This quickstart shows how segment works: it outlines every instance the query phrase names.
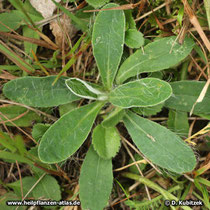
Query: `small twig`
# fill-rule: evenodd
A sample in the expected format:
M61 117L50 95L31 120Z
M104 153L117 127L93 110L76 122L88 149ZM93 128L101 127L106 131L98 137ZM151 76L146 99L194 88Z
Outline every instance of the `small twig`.
M36 44L43 47L54 50L57 50L58 48L59 47L55 47L50 45L45 41L33 38L21 36L22 35L18 35L5 32L0 32L0 36L6 37L10 37L14 39L25 41L31 43Z
M203 41L205 45L209 52L210 50L210 42L209 40L202 29L198 20L190 6L187 0L182 0L184 7L184 8L186 12L189 17L189 19L192 25L196 28L198 33Z
M132 160L133 161L135 161L135 159L130 151L127 146L124 140L124 138L122 142L124 146ZM151 197L147 186L145 185L144 184L146 192L149 200L151 200ZM138 170L142 177L144 177L144 176L140 168L139 167L139 166L136 162L135 164Z
M21 118L26 115L29 111L30 110L26 110L25 112L21 114L14 118L4 121L2 119L0 118L1 121L2 120L1 122L0 120L0 125L1 124L7 123L8 122L15 121Z
M19 127L8 118L7 119L7 115L6 117L1 111L0 114L1 115L9 121L7 122L9 122L13 125L19 130L22 132L29 138L37 145L38 145L38 144L34 138L31 137L33 136L31 136L22 129Z
M133 4L126 4L118 7L114 7L105 9L88 10L83 11L84 13L95 12L105 11L116 10L128 10L133 9L140 5L141 3L141 1L137 2L139 3Z
M185 177L189 180L194 183L194 179L190 178L188 175L184 174Z
M146 158L138 149L135 148L137 147L135 147L126 139L122 136L121 137L132 149L146 160L158 173L162 174L162 172L155 166L154 165L151 161Z
M18 162L16 159L16 163L18 171L20 182L21 194L22 200L24 196L23 195L23 186L21 173Z
M45 172L36 182L26 194L23 198L22 201L26 198L37 185L46 174Z
M166 2L157 7L151 11L148 12L136 19L135 20L136 22L148 16L154 12L162 8L171 3L171 1L167 1L169 2Z
M144 163L142 164L146 164L148 162L145 160L138 160L140 161L136 161L123 167L115 169L114 171L117 172L118 171L125 170L125 169L137 164Z
M6 103L16 105L27 108L28 109L44 116L45 116L53 121L57 121L57 118L48 114L46 114L46 113L41 111L28 106L23 104L11 101L0 99L1 104L2 103Z

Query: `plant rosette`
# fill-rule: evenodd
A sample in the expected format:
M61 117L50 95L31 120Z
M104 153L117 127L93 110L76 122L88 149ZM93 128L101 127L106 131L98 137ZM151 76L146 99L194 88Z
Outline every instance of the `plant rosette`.
M125 16L123 10L108 10L99 12L95 20L92 37L93 52L102 81L101 85L91 83L75 78L60 77L54 85L51 85L57 76L39 77L25 77L13 80L4 85L3 92L6 97L12 100L34 107L50 107L57 106L79 100L82 98L89 100L88 104L71 110L64 115L46 130L41 139L38 150L39 157L42 162L51 164L60 162L65 160L75 153L79 149L90 133L96 118L105 105L110 105L114 107L110 112L103 116L103 121L93 129L92 138L92 143L83 163L79 180L81 205L85 209L101 209L107 204L112 188L113 181L112 162L112 158L116 156L120 148L120 143L121 139L116 126L119 122L123 122L128 132L134 143L144 156L154 164L164 169L180 174L192 171L196 164L196 158L191 148L177 135L165 127L148 119L140 116L135 112L135 108L149 108L157 106L169 100L173 97L171 85L167 82L156 78L149 77L135 80L136 76L142 73L146 73L164 70L176 65L188 56L194 45L193 39L185 38L183 45L178 44L175 37L160 38L144 46L144 51L139 49L124 61L119 68L125 41ZM111 2L103 7L105 9L120 6ZM168 106L173 106L168 102Z

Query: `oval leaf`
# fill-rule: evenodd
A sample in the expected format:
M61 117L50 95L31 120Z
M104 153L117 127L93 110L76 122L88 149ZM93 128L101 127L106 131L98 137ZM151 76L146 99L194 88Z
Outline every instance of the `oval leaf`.
M34 198L37 199L41 198L43 199L50 200L54 200L59 201L61 198L61 192L60 187L57 181L54 177L47 175L43 177L43 178L37 185L33 190L32 193ZM37 181L38 179L40 177L37 177Z
M125 108L136 107L140 107L153 106L161 103L167 99L169 98L172 93L172 90L170 86L167 82L154 78L147 78L139 80L130 82L119 86L110 93L109 97L109 101L116 106L122 107Z
M4 85L3 92L6 97L17 102L25 104L29 106L38 107L50 107L68 103L79 99L77 96L76 96L66 87L65 82L66 77L61 77L56 83L53 87L52 84L54 80L55 80L56 76L50 76L46 77L25 77L16 79L9 82Z
M128 29L130 30L126 31L125 36L125 43L128 47L133 48L140 48L144 43L144 38L142 33L135 29Z
M198 98L205 84L205 82L193 81L180 81L176 82L170 83L173 90L173 95L165 102L165 106L169 108L177 110L182 111L190 112L194 104ZM210 114L210 89L209 87L202 102L196 104L193 111L194 114Z
M106 94L100 90L100 86L99 86L95 84L86 82L77 78L71 78L65 81L65 82L67 86L73 94L83 98L94 100L106 100L107 98Z
M132 55L124 62L120 68L116 78L117 84L121 84L122 83L127 79L129 78L137 75L144 72L153 72L163 70L173 66L177 64L185 58L191 51L194 45L194 43L192 39L188 38L185 39L183 44L181 45L176 41L177 37L165 37L167 38L162 38L153 42L154 43L147 44L143 52L142 49L141 49L137 51Z
M39 177L25 177L21 180L22 182L23 189L21 189L21 185L20 180L17 181L9 184L8 186L12 188L15 192L17 195L21 196L21 190L23 190L23 195L25 195L32 189L31 193L26 197L34 197L34 199L40 199L38 198L55 200L57 201L61 199L61 194L60 187L57 182L57 181L54 177L47 175L40 180L39 179ZM35 185L36 185L33 189L31 188ZM38 183L36 186L37 181L39 181Z
M192 150L182 139L166 128L158 124L147 119L141 117L131 112L127 112L124 118L124 122L127 129L131 137L136 145L143 154L146 157L155 164L170 171L180 174L187 172L189 172L193 170L196 164L196 159L194 154Z
M103 83L106 88L109 89L111 88L114 79L120 62L123 51L124 40L125 28L125 18L124 14L122 10L111 10L107 11L101 11L97 16L94 24L92 40L93 48L93 53L102 78ZM105 6L103 9L120 6L112 3Z
M115 127L105 128L101 125L96 126L98 127L94 127L92 139L93 137L92 143L93 145L95 150L99 156L105 159L109 159L115 156L119 150L120 146L120 137Z
M92 6L96 8L99 7L103 6L104 4L109 2L111 0L86 0L87 3Z
M96 210L100 210L104 208L108 202L109 197L112 189L113 178L112 169L112 159L106 160L98 156L96 152L94 150L92 146L91 146L86 156L81 169L81 173L79 181L80 191L80 198L82 206L82 209Z
M63 161L76 152L79 147L80 147L87 137L91 129L95 119L98 113L104 104L100 103L96 103L96 102L73 110L69 112L64 115L46 131L41 140L38 151L40 160L46 163L55 163Z

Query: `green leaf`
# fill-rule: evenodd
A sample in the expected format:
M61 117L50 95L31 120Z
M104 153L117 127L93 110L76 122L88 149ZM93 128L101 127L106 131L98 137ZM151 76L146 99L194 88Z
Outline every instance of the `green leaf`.
M27 109L27 108L22 107L14 105L2 105L4 106L0 106L0 111L3 115L0 114L1 119L0 120L1 125L3 122L8 126L14 126L13 124L8 121L10 120L17 126L22 127L26 127L30 126L35 122L40 122L41 120L40 116L36 113Z
M126 31L125 36L125 43L128 47L133 48L141 48L139 47L143 46L144 42L144 38L142 33L135 29L128 29L130 30Z
M57 182L55 178L51 176L47 175L42 178L29 194L27 197L34 197L34 199L38 199L42 198L43 200L46 199L55 200L57 201L61 199L61 194L60 187ZM23 195L25 196L31 188L35 185L39 178L40 177L24 177L23 179L22 177ZM18 181L8 184L8 186L12 188L15 192L17 195L21 196L21 184L19 179Z
M33 190L32 193L34 198L37 199L39 199L40 198L49 200L47 199L58 201L61 199L61 192L60 187L57 181L54 177L47 175L45 175ZM36 177L37 181L39 177Z
M37 179L33 177L29 176L31 177L25 177L21 179L23 188L22 187L24 197L36 182L37 180ZM19 179L18 181L11 183L7 184L7 186L13 189L16 195L19 195L17 196L21 197L21 183ZM29 193L27 197L27 198L32 196L32 193Z
M113 111L108 114L102 122L102 126L105 127L113 127L118 124L123 117L125 112L125 110L119 107L115 107Z
M165 103L165 107L181 111L190 112L194 104L198 98L205 84L205 82L193 81L180 81L176 82L170 83L173 90L173 94ZM210 87L207 91L205 96L202 102L196 104L193 111L194 114L210 114L210 105L209 107L210 101Z
M136 145L146 158L147 158L155 164L170 171L180 174L187 172L189 172L193 170L196 164L196 159L194 154L191 148L178 136L166 128L158 124L147 119L141 117L131 112L127 112L124 118L124 122L127 129L133 140Z
M68 112L73 110L74 109L78 107L78 102L72 102L70 103L64 104L59 106L59 112L60 116L62 116Z
M137 169L136 165L133 165L129 167L129 172L136 174L139 174L139 170ZM134 154L135 161L137 161L144 160L139 154ZM138 163L138 165L141 171L143 171L145 169L146 165L145 163ZM129 162L129 164L132 164L134 162L130 157Z
M126 21L126 30L131 29L136 29L136 23L134 19L132 14L132 10L125 10L124 13L125 13Z
M181 61L187 56L188 56L192 49L194 45L193 39L187 38L185 39L183 45L181 45L176 41L177 37L165 37L167 38L162 38L151 43L145 46L144 51L141 49L137 51L126 60L121 66L118 73L116 79L118 85L122 83L129 78L137 75L144 72L153 72L163 70L173 66L177 64Z
M114 127L105 128L101 125L96 126L93 131L92 142L93 145L95 150L99 156L105 159L110 159L116 155L119 150L120 146L120 137L118 132L116 128Z
M13 62L22 70L28 73L33 72L35 71L33 67L23 59L10 48L7 45L7 44L0 40L0 52L10 59Z
M40 160L46 163L55 163L60 162L66 159L74 153L76 152L79 147L80 147L87 137L90 131L96 117L103 105L103 103L96 102L73 110L64 115L55 123L51 126L43 136L38 151Z
M49 76L47 77L24 77L13 80L12 80L4 85L3 92L6 97L17 102L25 104L29 106L40 107L50 107L59 105L74 101L80 99L76 96L66 87L65 82L66 77L61 77L58 81L53 87L52 84L56 76Z
M16 210L17 208L17 206L9 206L5 203L8 201L20 201L21 197L18 197L15 193L9 192L8 193L1 195L0 204L0 209L9 210ZM26 206L20 206L19 205L18 210L23 210L27 208Z
M32 44L34 43L24 41L24 49L26 54L32 57L33 56L32 54L32 50L36 55L36 53L38 46L37 44ZM23 30L23 36L26 37L38 39L40 38L39 34L37 33L33 30L27 26L24 26L22 30Z
M156 106L146 107L136 107L132 108L132 110L140 115L147 116L155 115L162 110L162 108L164 104L162 103L163 104L154 105Z
M142 79L130 82L119 86L109 93L109 101L116 106L123 107L123 108L140 107L153 106L161 103L168 99L171 95L172 94L172 90L170 86L167 82L154 78L144 78L146 79Z
M32 133L32 137L37 141L41 140L41 139L44 134L49 128L51 125L49 124L38 123L34 125L33 128Z
M92 6L96 8L99 7L100 7L109 2L111 0L86 0L87 3Z
M86 156L81 169L81 173L79 181L80 191L80 198L82 206L83 209L96 210L102 210L106 205L108 201L112 188L113 179L112 168L112 159L106 160L98 156L96 152L94 150L92 146L91 146Z
M168 128L174 132L181 137L186 137L188 136L189 128L188 117L187 112L178 111L172 110L170 110L169 113L169 117L167 123L168 124Z
M33 8L30 4L29 2L28 4L26 0L24 4L22 1L18 0L9 0L10 3L20 12L21 12L22 17L22 21L24 25L26 21L28 23L29 23L33 25L35 21L39 21L43 19L43 18L37 11L36 13L34 8L33 10Z
M19 134L15 136L14 139L14 143L16 147L21 155L21 156L25 156L23 155L28 153L27 152L24 141L23 137Z
M1 131L0 132L0 145L1 145L8 149L13 153L17 150L14 144L14 140L12 139L11 138L8 134Z
M19 28L21 24L22 19L23 21L23 16L21 12L16 10L12 10L12 11L8 13L8 12L1 13L0 16L1 23L0 24L0 31L6 32L10 32L11 30L15 30Z
M184 15L184 5L182 5L179 9L177 17L177 21L179 22L180 26L182 26L182 22Z
M106 94L100 90L99 91L100 87L99 86L92 83L89 83L84 81L77 78L69 78L71 79L67 79L65 82L67 86L73 94L79 97L80 97L93 100L106 100L107 98Z
M111 88L120 62L123 51L125 28L125 18L124 14L122 10L111 10L107 11L101 11L97 16L94 25L92 39L93 49L93 53L102 78L103 83L106 88L109 89ZM120 6L112 3L102 7L105 9Z
M4 159L4 161L11 160L15 162L16 161L23 163L28 163L26 164L32 165L33 163L32 161L20 155L9 152L4 151L0 151L0 159Z
M171 193L170 192L176 191L180 189L181 187L177 186L179 187L176 186L171 189L167 190L164 189L154 182L149 179L146 178L138 175L137 174L133 174L128 172L125 172L121 174L123 175L123 176L133 180L138 181L138 182L143 184L147 186L155 191L156 191L164 197L164 199L169 200L173 200L177 202L178 202L179 199ZM138 201L135 206L139 209L145 209L145 206L147 210L152 205L153 207L153 205L157 206L152 202L154 202L154 198L153 200L149 200L149 202L145 201L141 202L141 204L140 206ZM191 210L191 208L187 206L182 206L182 209L185 210ZM172 206L170 206L172 210L173 210L177 209L171 205ZM160 207L162 208L157 208L160 209L167 209L169 208Z
M38 156L38 144L37 146L30 148L30 150L28 152L33 159L38 163L42 164ZM34 165L31 165L30 168L33 173L33 175L37 177L41 177L42 175L46 173L43 169L39 168ZM48 165L47 167L47 165L43 165L43 167L51 169L53 169L53 166Z

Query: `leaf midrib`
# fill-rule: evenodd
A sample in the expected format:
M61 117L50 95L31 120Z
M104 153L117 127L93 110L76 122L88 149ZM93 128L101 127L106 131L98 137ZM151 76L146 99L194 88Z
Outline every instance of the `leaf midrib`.
M187 166L188 164L187 160L186 162L185 159L180 159L179 156L178 156L172 152L165 149L162 144L160 144L159 140L158 142L156 141L160 147L164 150L165 150L171 154L173 155L171 156L173 156L185 163ZM132 119L132 118L127 115L129 114L125 114L125 116L129 119L132 124L133 121L134 126L138 128L136 129L143 131L145 134L145 131L133 120ZM152 143L153 147L153 149L155 145L153 144ZM151 140L151 139L148 138L148 140L152 141Z

